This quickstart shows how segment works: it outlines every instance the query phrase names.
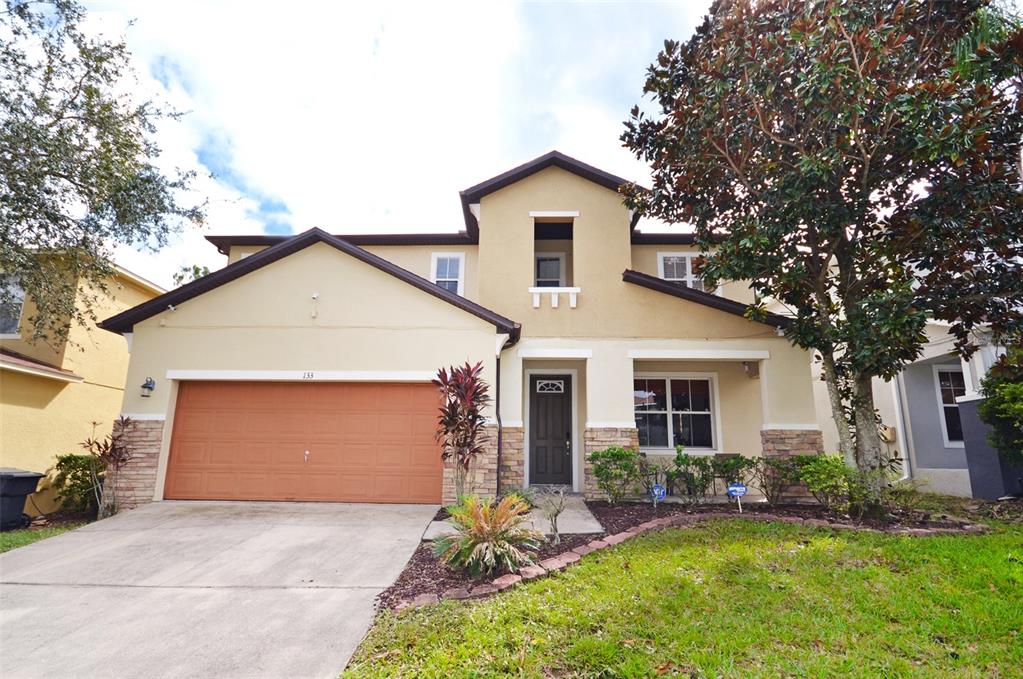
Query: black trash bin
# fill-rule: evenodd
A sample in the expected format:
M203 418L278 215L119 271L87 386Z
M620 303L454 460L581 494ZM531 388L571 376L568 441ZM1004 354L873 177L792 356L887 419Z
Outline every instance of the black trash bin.
M36 491L38 481L44 474L12 468L0 468L0 532L29 526L30 519L24 512L26 497Z

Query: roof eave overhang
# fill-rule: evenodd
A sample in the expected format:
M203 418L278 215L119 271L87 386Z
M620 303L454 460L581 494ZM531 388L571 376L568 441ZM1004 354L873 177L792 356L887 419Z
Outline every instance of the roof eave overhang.
M712 308L741 317L752 322L759 322L782 330L792 324L792 319L781 315L768 312L763 320L756 321L746 318L745 314L750 306L724 297L682 286L647 274L632 270L624 270L623 275L623 281L672 296Z
M314 244L322 242L399 279L431 295L449 303L495 326L498 331L508 334L513 343L518 341L521 325L472 301L468 300L351 243L315 228L269 247L248 257L241 259L226 267L100 322L99 328L119 334L132 332L135 324L158 314L172 307L194 298Z

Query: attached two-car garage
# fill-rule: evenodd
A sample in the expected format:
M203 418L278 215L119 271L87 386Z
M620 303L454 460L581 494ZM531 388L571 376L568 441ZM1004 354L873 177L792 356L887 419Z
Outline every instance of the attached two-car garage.
M428 383L316 382L185 382L179 385L164 493L166 499L247 500L423 503L441 503L442 467L440 448L434 437L439 399L436 388Z

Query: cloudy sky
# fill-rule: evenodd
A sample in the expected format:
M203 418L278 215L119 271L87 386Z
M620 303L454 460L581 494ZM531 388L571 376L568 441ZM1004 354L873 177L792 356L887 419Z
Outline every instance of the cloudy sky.
M209 233L297 233L315 225L335 233L418 232L458 231L463 228L458 191L554 148L629 179L644 181L649 171L621 147L618 137L630 106L640 102L645 70L665 38L688 38L710 0L685 0L675 3L323 3L101 0L87 3L91 27L125 37L137 61L138 93L159 98L186 114L180 122L165 122L157 133L167 166L198 169L197 196L209 200L207 225L186 231L157 256L119 249L119 263L165 286L183 263L221 267L225 260L202 237Z

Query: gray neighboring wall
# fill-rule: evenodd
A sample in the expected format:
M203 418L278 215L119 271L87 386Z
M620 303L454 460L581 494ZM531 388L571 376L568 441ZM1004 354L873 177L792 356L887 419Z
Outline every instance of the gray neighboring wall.
M933 368L934 365L959 365L959 358L952 356L944 356L911 365L903 371L906 401L908 406L909 419L917 468L958 469L967 469L965 447L947 447L944 442Z

